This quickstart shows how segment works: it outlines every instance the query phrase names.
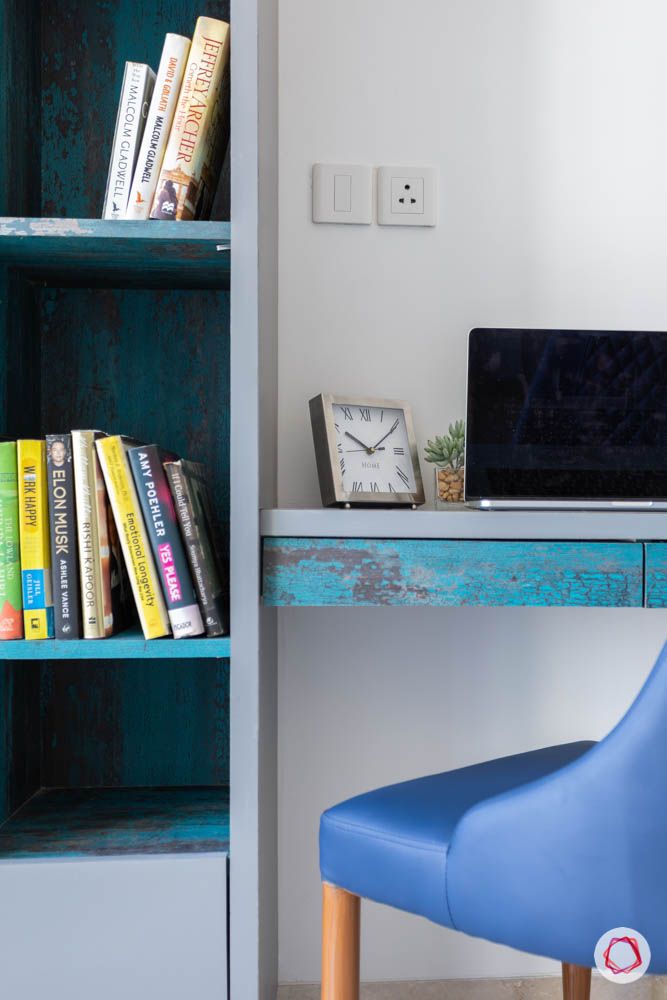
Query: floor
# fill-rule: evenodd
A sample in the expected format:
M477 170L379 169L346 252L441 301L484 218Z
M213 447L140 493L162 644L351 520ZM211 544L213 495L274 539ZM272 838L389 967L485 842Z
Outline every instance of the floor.
M465 980L441 982L385 983L363 984L361 991L361 1000L562 1000L562 988L559 978L543 978L518 980ZM646 977L637 983L623 986L622 1000L667 1000L667 977ZM277 1000L320 1000L320 985L300 985L279 987ZM594 975L590 1000L619 1000L619 987Z

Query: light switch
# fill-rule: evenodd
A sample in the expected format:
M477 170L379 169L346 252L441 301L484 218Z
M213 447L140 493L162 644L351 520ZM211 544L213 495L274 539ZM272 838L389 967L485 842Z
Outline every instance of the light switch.
M351 201L352 179L351 175L347 174L336 174L334 178L334 212L351 212Z
M312 177L312 213L313 223L372 224L372 168L368 165L326 164L318 163L313 166Z

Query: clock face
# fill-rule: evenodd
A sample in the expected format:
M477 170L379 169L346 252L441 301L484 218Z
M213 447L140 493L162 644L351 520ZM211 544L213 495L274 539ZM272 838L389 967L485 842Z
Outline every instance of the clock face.
M364 492L371 493L415 493L416 486L405 416L403 409L359 404L344 405L333 402L333 412L337 449L342 478L342 489L348 493Z

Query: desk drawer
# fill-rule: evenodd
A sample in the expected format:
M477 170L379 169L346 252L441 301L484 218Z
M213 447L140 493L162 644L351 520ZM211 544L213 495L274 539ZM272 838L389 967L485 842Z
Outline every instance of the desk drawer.
M581 542L382 539L334 539L266 537L264 541L264 604L275 606L481 605L498 606L643 606L643 545L638 542ZM667 551L664 560L667 580ZM667 605L667 581L664 590Z
M657 542L646 542L645 547L645 605L649 608L667 608L667 543Z

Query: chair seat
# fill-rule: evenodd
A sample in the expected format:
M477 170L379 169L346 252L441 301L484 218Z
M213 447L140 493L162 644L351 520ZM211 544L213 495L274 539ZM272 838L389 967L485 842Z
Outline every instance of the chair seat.
M458 824L469 809L481 802L552 773L583 755L593 744L589 742L578 742L507 757L453 771L433 775L389 786L357 796L333 807L323 814L320 827L320 860L322 879L357 895L423 916L444 926L456 926L447 901L448 850Z

